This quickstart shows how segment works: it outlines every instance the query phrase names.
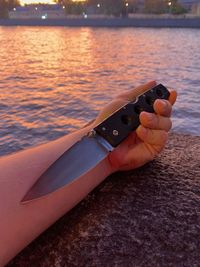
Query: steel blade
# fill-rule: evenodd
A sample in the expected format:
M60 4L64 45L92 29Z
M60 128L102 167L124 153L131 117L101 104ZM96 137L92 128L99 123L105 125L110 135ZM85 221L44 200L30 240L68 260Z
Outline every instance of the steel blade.
M107 156L109 152L112 148L104 139L99 136L91 137L84 137L58 158L40 177L25 196L21 202L23 203L28 202L32 200L40 198L57 190L60 188L69 184L87 172L94 167Z

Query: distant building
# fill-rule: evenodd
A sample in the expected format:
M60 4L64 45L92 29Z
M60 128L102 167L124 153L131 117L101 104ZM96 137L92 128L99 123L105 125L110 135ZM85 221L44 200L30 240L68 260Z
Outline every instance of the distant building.
M200 16L200 1L199 3L193 4L192 9L192 14L197 15L195 16Z
M191 11L193 6L195 6L199 4L200 4L200 0L181 0L177 1L188 11Z
M200 4L200 0L178 0L178 4L179 2L181 6L185 8L188 12L191 12L193 9L197 11L194 12L198 12L198 7ZM138 12L139 12L143 13L145 10L145 2L146 4L147 0L128 0L130 1L126 0L129 2L133 5L134 8L135 6L135 11ZM155 1L152 0L152 4L155 4ZM173 2L173 0L168 0L168 2Z
M42 4L37 4L39 5L33 4L35 5L29 5L17 7L13 9L13 10L9 12L9 18L12 19L31 19L29 18L36 19L45 19L49 18L51 19L62 18L66 17L65 12L65 10L63 6L56 4L52 5Z

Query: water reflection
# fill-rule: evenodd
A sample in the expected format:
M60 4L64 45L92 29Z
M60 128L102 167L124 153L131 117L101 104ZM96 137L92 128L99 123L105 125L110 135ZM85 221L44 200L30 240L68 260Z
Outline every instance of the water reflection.
M88 121L94 118L100 108L108 101L123 90L127 90L138 84L154 79L173 87L178 88L179 96L175 111L175 129L181 131L187 131L195 134L199 134L198 126L200 121L198 98L200 81L199 76L199 67L196 63L200 60L199 47L200 34L199 30L167 29L117 29L36 27L0 27L0 53L1 57L0 72L0 137L1 155L15 150L55 138L84 125Z

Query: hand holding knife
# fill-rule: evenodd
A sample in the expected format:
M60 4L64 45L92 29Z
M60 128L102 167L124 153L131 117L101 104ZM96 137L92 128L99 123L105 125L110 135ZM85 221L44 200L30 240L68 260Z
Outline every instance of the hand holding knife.
M146 89L143 87L141 91L137 89L133 98L135 100L125 104L124 104L108 117L102 121L90 132L58 158L40 177L25 196L21 203L28 202L32 200L40 198L55 191L64 186L67 186L75 180L80 178L104 159L108 157L114 169L118 170L118 161L123 160L125 165L121 164L121 169L128 169L131 167L128 161L126 161L129 151L124 149L123 159L118 158L122 156L120 149L124 142L128 142L128 146L134 146L135 152L134 158L135 160L134 167L141 166L152 157L155 151L151 150L153 146L156 151L160 149L154 147L159 141L152 140L156 137L154 136L149 142L155 142L155 144L151 144L151 146L143 140L145 134L144 131L143 126L139 126L141 120L144 120L143 123L145 125L145 116L143 110L149 114L154 112L157 99L165 100L169 100L170 94L168 90L161 84L156 86L153 82L151 87L149 83ZM163 123L164 119L163 117L157 130L164 128L163 131L166 132L170 126ZM137 157L141 151L144 151L144 159L137 162ZM165 116L165 112L160 111L161 115ZM159 107L157 107L157 113L159 113ZM133 132L137 129L137 135ZM176 100L171 100L171 104L173 102ZM162 135L158 132L158 136ZM150 136L146 137L151 139Z

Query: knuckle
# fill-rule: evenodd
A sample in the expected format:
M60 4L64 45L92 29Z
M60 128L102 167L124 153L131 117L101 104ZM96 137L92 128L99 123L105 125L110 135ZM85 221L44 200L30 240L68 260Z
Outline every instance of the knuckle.
M154 144L161 145L159 146L164 146L167 141L168 137L168 133L164 130L158 130L158 133L155 129L155 131L152 131L151 136L152 134L152 140L154 140Z
M172 127L172 122L170 118L169 120L168 124L169 122L168 128L168 132Z
M158 122L157 115L150 113L146 112L142 112L140 118L141 122L144 126L145 127L149 128L154 129L157 127Z
M160 121L159 126L161 127L158 127L162 130L164 130L168 132L172 127L172 122L170 118L162 117L160 117Z
M170 116L172 109L172 107L170 103L168 102L170 101L165 100L164 104L165 103L163 106L163 113L169 115Z
M157 145L158 146L154 146L154 151L155 157L157 157L163 149L163 146Z
M157 116L154 114L150 114L150 116L148 116L148 125L154 127L155 129L158 124L159 123L158 116Z
M157 139L156 136L156 131L152 129L148 129L147 133L147 137L150 142L151 139L154 143L156 141L153 141Z
M168 138L168 132L164 131L162 131L161 138L164 144L167 142Z

